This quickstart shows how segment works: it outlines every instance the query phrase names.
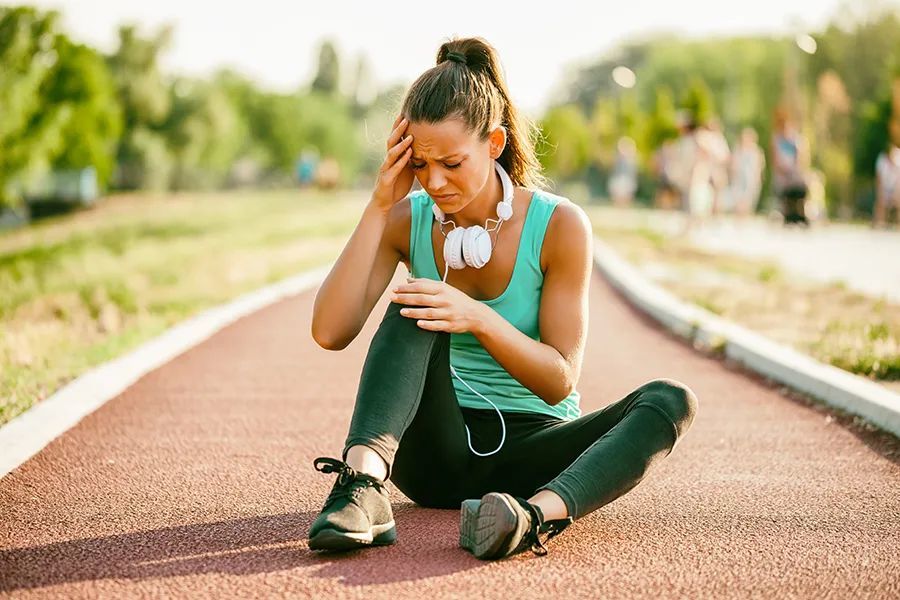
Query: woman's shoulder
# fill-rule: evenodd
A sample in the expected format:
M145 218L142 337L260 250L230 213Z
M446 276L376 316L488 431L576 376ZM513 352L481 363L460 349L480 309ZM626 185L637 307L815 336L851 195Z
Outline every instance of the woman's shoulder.
M551 222L562 220L567 221L584 219L582 220L588 220L587 215L582 207L565 196L551 192L547 190L539 188L533 188L533 201L537 201L554 208L551 218Z
M552 204L552 212L546 228L541 255L541 267L544 271L553 261L555 257L568 255L574 246L579 248L583 251L590 249L592 244L593 230L591 222L586 212L581 206L564 196L544 190L537 189L534 196L534 200Z

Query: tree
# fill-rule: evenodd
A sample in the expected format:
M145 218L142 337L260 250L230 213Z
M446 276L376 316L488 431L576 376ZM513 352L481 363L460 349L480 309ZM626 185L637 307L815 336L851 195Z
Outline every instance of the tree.
M119 28L119 47L108 59L123 109L125 132L117 152L118 169L114 179L115 186L126 189L164 189L168 187L173 164L160 129L171 111L171 94L159 67L159 58L171 41L173 31L171 26L164 26L154 35L142 38L133 25Z
M715 115L714 102L710 88L702 78L696 76L691 78L691 81L684 95L680 106L687 111L691 116L695 123L700 124L708 123Z
M52 167L62 169L82 169L88 167L95 167L99 184L104 187L111 177L115 164L115 152L122 130L122 114L112 77L102 56L94 50L84 45L74 43L61 34L57 38L56 49L58 58L49 76L42 87L41 97L52 106L68 106L68 117L62 129L60 149L52 157Z
M247 126L226 90L212 82L182 78L177 80L171 87L172 109L164 126L168 146L175 162L171 185L175 189L215 188L225 184L232 166L239 155L248 132Z
M338 54L334 44L330 41L325 41L320 45L318 57L318 66L316 74L311 84L311 91L320 92L326 95L337 95L340 91L340 70Z
M573 177L583 170L587 164L591 145L586 120L580 109L576 105L568 104L550 109L539 125L545 135L537 147L537 152L545 169L552 175L564 179Z
M671 90L666 86L661 86L656 89L655 101L648 117L644 146L652 151L661 146L664 141L678 137L678 131L676 123L676 111Z
M51 158L62 144L64 127L70 115L70 106L46 102L41 96L41 90L48 80L58 59L56 44L58 13L53 11L44 13L25 7L8 8L0 6L0 205L15 205L21 202L22 188L26 181L49 167Z

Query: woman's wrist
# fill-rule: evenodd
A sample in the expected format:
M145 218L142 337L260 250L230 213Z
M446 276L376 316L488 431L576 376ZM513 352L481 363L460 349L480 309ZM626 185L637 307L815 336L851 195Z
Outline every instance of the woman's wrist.
M496 314L490 307L478 301L473 300L475 303L474 315L469 329L471 334L477 338L486 335L490 328L490 322L493 315Z
M373 198L366 206L363 214L363 218L370 219L376 218L381 220L386 224L390 210L385 210L378 205Z

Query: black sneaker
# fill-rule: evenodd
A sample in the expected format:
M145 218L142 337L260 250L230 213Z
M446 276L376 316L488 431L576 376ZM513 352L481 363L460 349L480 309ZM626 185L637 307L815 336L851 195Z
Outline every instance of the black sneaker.
M309 548L313 550L349 550L376 545L388 545L396 542L396 530L389 498L384 481L368 474L357 472L344 462L333 458L319 457L313 462L316 470L326 473L338 472L338 477L320 513L311 526L309 533Z
M574 521L572 517L546 521L540 508L529 503L523 498L504 493L491 492L487 494L480 500L464 500L461 506L460 535L460 545L470 551L478 558L487 560L509 557L529 549L536 554L542 556L547 554L547 550L538 535L542 533L550 533L544 541L547 541L560 533Z

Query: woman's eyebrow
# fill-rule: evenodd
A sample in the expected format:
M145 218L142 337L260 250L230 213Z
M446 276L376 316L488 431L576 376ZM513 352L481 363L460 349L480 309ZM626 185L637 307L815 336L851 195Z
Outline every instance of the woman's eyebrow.
M459 152L455 152L436 159L434 160L443 161L447 160L453 157L463 154ZM423 160L419 157L414 154L411 158L418 160ZM463 158L465 157L464 155Z

